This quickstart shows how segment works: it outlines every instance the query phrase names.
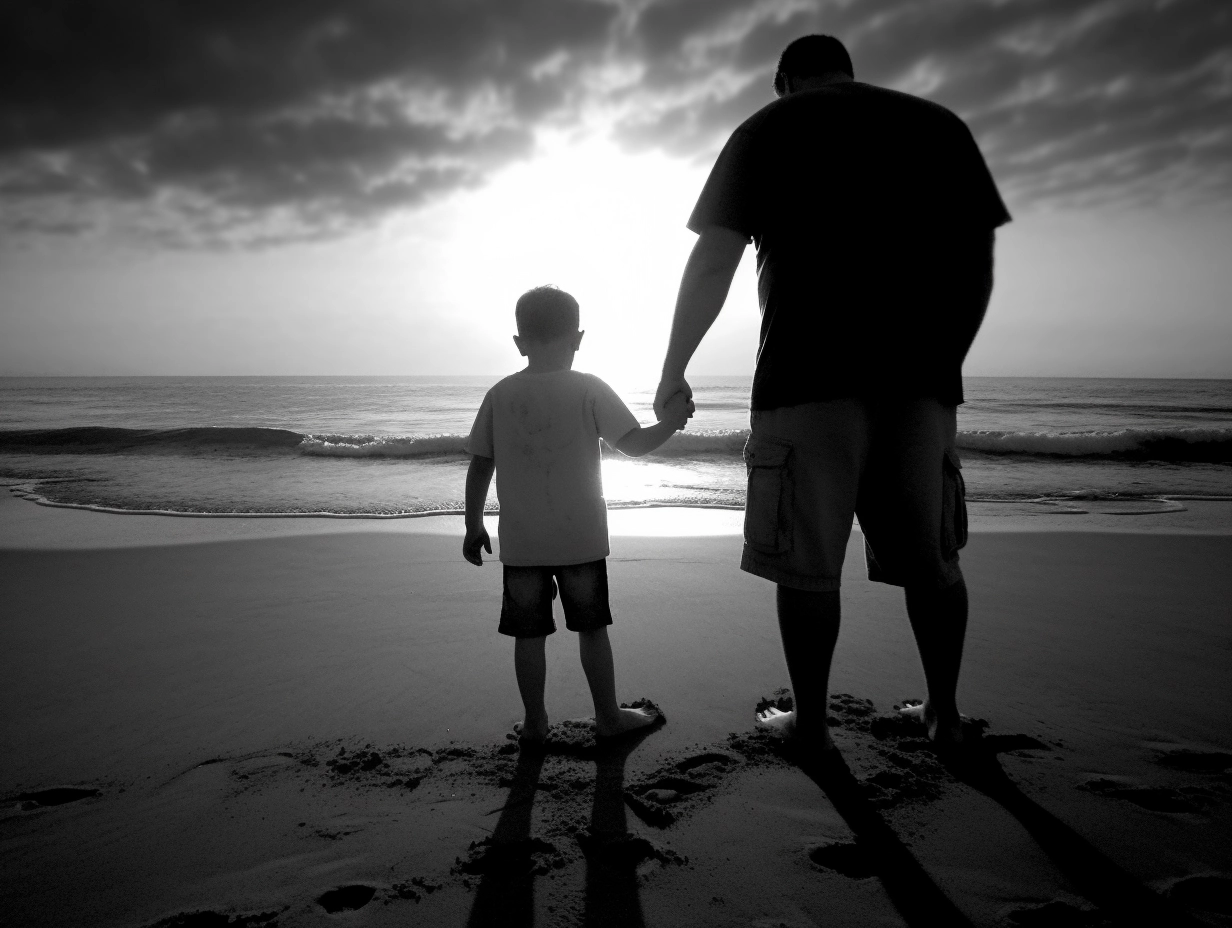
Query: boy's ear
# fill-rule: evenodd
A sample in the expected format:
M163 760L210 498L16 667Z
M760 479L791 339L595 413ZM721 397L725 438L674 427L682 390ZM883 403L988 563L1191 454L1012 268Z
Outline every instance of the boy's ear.
M580 329L577 333L573 341L572 346L574 351L580 350L580 347L585 331Z
M522 337L517 335L512 336L512 337L516 347L517 347L521 356L527 356L527 350L524 344Z

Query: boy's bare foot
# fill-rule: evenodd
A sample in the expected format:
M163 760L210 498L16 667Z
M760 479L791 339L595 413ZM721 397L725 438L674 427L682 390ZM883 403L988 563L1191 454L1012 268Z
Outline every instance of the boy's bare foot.
M755 714L756 723L760 726L781 732L786 737L819 751L829 751L836 750L827 726L821 731L820 736L810 731L802 731L798 728L795 710L784 710L773 707L769 707Z
M620 707L614 717L596 720L596 738L614 738L655 725L665 720L661 712L652 705L636 708Z

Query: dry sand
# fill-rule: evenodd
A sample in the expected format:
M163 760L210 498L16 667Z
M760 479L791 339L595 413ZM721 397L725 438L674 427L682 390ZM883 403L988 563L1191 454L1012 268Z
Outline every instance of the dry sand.
M460 559L457 519L391 521L173 519L52 510L4 497L0 502L0 752L0 922L17 925L540 925L872 925L927 924L1054 925L1232 923L1232 570L1232 505L1188 505L1188 512L1139 517L975 513L976 532L963 556L973 611L960 696L965 711L988 719L998 767L946 769L918 739L884 720L894 703L924 690L899 591L863 581L858 533L849 552L843 628L832 678L837 741L853 776L796 768L751 725L755 704L787 683L775 629L772 586L739 572L735 515L693 514L683 538L671 512L615 516L610 566L618 692L658 702L669 721L637 744L598 751L583 724L563 724L547 757L521 757L506 736L519 713L509 642L496 634L500 565L475 569ZM587 716L589 703L570 634L550 640L549 707L557 721Z

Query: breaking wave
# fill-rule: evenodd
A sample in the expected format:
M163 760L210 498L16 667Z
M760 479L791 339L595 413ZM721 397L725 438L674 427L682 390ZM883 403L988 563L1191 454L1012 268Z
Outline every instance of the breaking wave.
M411 459L464 456L467 436L459 434L392 436L337 434L307 434L280 428L242 427L195 427L171 429L138 429L95 427L42 430L0 430L0 453L53 454L280 455L303 455L321 457ZM962 451L992 456L1171 462L1232 463L1232 428L1173 428L1058 433L1003 431L960 431L957 444ZM748 430L700 430L677 433L652 456L657 458L680 459L715 456L739 459Z
M991 431L960 432L957 443L962 450L994 455L1019 456L1048 456L1073 458L1176 462L1232 463L1232 429L1210 428L1174 428L1170 429L1129 429L1107 432L1039 433Z

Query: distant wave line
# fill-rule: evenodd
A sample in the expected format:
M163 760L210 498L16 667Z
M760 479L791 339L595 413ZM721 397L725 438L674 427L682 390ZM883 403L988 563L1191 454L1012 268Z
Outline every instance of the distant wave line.
M462 434L377 435L361 434L303 433L287 429L259 427L191 427L172 429L138 429L103 427L82 427L44 430L0 430L0 453L53 454L282 454L314 457L416 459L465 456L467 436ZM958 436L958 447L965 452L992 456L1175 462L1232 463L1232 428L1173 427L1167 428L1069 432L1036 432L985 430L961 431ZM651 456L662 460L715 456L739 459L749 433L747 429L689 430L677 434Z

